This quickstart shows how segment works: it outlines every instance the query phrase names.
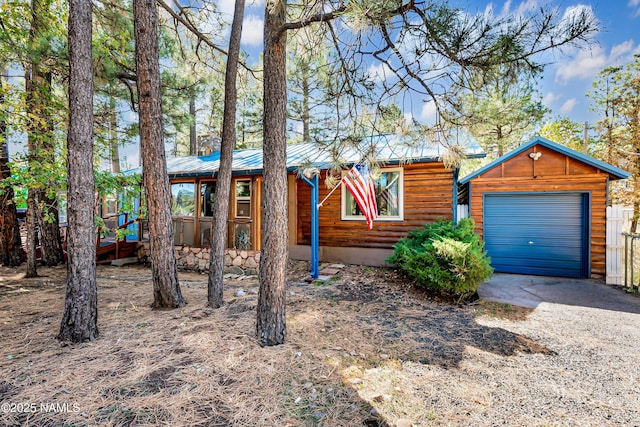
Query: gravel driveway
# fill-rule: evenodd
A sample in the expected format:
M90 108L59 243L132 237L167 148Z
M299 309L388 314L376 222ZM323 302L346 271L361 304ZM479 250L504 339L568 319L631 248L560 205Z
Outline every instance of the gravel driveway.
M432 414L432 422L421 420L420 425L531 426L640 426L640 315L630 313L546 303L540 303L527 321L515 322L481 316L478 322L488 327L503 329L532 338L556 354L518 354L511 356L500 356L468 346L462 361L457 369L445 369L406 363L401 375L423 385L407 393L425 405L425 410Z

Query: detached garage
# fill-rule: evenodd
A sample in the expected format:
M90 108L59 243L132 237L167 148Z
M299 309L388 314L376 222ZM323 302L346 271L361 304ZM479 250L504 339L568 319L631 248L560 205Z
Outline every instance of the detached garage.
M620 169L541 137L537 137L461 180L460 203L469 205L470 216L474 219L478 233L482 235L495 272L585 278L605 275L606 208L608 204L608 190L610 180L628 178L630 174Z

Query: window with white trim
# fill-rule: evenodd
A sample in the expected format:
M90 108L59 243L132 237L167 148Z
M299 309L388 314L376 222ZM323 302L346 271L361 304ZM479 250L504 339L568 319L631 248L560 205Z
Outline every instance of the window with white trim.
M236 211L235 213L236 217L251 218L251 180L235 180L236 194Z
M380 173L374 177L374 181L376 193L376 199L378 210L378 217L375 221L399 221L403 220L403 168L386 168L380 170ZM363 220L365 219L353 196L343 183L342 186L342 213L341 220Z

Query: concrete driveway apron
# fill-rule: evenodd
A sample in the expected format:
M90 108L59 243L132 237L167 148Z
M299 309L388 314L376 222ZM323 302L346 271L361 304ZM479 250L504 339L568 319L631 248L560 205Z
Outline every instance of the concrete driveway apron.
M534 308L543 302L596 308L640 314L640 295L633 293L628 293L621 287L606 285L603 280L591 279L578 279L497 273L487 282L482 284L478 292L480 297L487 300Z

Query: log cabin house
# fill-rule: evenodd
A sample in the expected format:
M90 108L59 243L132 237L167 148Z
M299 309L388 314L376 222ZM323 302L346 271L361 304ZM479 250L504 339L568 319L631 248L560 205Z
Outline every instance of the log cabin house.
M364 152L373 149L380 166L376 187L379 215L370 231L351 194L341 185L327 198L319 210L319 230L320 260L368 265L385 265L385 260L392 252L392 246L409 231L439 218L452 219L457 205L457 174L443 165L442 156L448 144L463 145L469 158L485 157L476 141L465 134L453 133L437 144L426 140L415 141L396 135L382 135L365 138L361 144L362 150L346 149L337 154L345 169L360 161ZM175 246L182 248L206 248L210 246L211 238L213 203L216 191L216 174L219 164L219 151L206 156L181 157L168 160L167 166L170 179ZM231 197L228 223L227 246L234 254L241 252L251 253L261 249L261 207L269 201L262 198L262 150L258 149L234 150ZM311 191L309 186L298 174L304 168L315 168L320 173L319 200L324 199L331 191L323 182L334 159L330 151L312 143L288 145L287 152L290 257L294 259L309 259L311 232ZM206 269L206 259L195 260L202 270Z

